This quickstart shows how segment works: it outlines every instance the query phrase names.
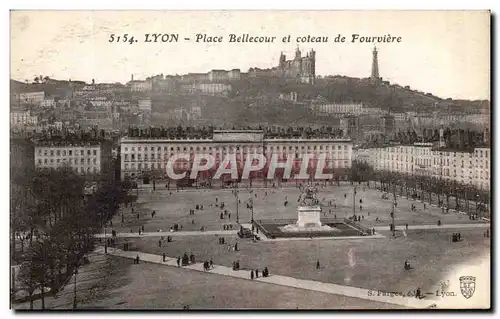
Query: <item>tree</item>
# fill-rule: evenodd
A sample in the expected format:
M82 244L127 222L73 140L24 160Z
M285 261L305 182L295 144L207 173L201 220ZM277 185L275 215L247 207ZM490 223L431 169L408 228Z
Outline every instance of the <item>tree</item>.
M19 285L24 288L28 294L28 298L30 302L30 310L33 310L33 295L35 291L38 286L38 282L35 269L29 261L26 261L21 264L20 271L18 275Z

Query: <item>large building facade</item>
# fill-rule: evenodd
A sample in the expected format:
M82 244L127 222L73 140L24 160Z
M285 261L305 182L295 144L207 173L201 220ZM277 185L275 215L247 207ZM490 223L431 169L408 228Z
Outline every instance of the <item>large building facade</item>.
M401 173L411 175L421 175L475 186L481 189L488 190L491 185L491 176L490 163L491 152L490 148L476 148L471 151L434 148L432 143L416 143L412 145L396 145L384 147L359 150L358 153L363 155L358 157L359 160L364 161L371 165L376 171L388 171Z
M65 141L61 142L45 141L37 141L35 148L35 166L38 168L58 168L64 166L71 167L75 172L83 175L98 174L107 169L112 158L111 147L108 143L101 141Z
M245 160L249 154L262 154L269 164L273 155L281 162L286 161L291 157L293 161L293 172L297 172L300 167L300 158L305 154L313 154L316 158L321 154L325 154L326 161L324 167L332 172L336 179L347 179L352 160L352 143L350 139L300 139L296 138L284 139L266 139L262 131L256 130L232 130L228 131L214 131L212 138L206 139L183 139L135 138L125 137L120 140L121 178L140 178L144 176L153 174L161 178L167 178L166 170L168 161L175 155L188 153L192 160L196 154L208 154L215 158L215 168L221 163L226 155L231 154L235 155L239 171L243 168ZM177 161L173 164L175 169L190 170L190 162ZM314 163L314 158L309 164Z

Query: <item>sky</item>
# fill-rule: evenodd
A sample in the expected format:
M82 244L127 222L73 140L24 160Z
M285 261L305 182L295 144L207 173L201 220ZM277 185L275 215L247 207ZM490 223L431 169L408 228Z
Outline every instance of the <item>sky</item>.
M191 72L207 72L213 69L240 69L245 72L251 67L269 68L277 65L281 50L291 60L298 45L304 55L313 48L316 52L316 74L321 75L344 75L354 77L370 77L373 43L351 43L352 34L380 37L386 35L402 38L400 43L377 43L380 76L389 81L443 97L458 99L490 99L490 14L486 11L11 11L11 78L22 81L33 78L39 74L53 78L103 82L128 82L133 74L135 79L142 79L155 74L185 74ZM276 36L274 43L229 43L229 34L241 35L246 33L255 36ZM179 43L144 43L146 33L179 34ZM329 43L297 43L295 38L306 35L328 37ZM223 43L195 43L195 34L223 37ZM111 33L122 37L126 34L139 42L133 43L109 43ZM339 34L346 37L346 43L334 43L333 39ZM283 43L281 38L291 35L291 43Z

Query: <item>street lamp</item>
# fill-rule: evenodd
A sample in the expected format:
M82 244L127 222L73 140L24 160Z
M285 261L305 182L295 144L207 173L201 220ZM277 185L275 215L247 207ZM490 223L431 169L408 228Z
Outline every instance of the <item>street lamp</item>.
M104 233L105 247L104 245L105 250L105 254L107 254L107 242L108 244L106 234L107 225L108 224L104 223Z
M235 190L236 204L236 221L239 225L239 199L238 194L239 196L239 190L237 189Z
M354 186L353 197L353 217L357 217L356 216L355 212L356 202L357 186Z
M396 187L394 183L393 188L393 202L391 215L392 221L392 229L393 237L396 237L395 232L396 228L395 221L395 208L397 204L396 193Z
M76 309L77 307L76 287L76 286L78 270L78 264L75 264L74 277L74 294L73 305L73 309Z
M254 220L254 213L253 202L253 198L250 198L249 200L251 212L251 222L253 226Z

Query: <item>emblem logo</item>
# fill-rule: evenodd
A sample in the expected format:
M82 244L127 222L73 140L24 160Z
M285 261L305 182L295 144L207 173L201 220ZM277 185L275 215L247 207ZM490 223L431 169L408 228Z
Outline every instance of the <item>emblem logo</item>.
M463 276L459 278L460 280L460 286L461 292L464 297L468 299L472 297L475 291L476 279L476 277L472 276Z

